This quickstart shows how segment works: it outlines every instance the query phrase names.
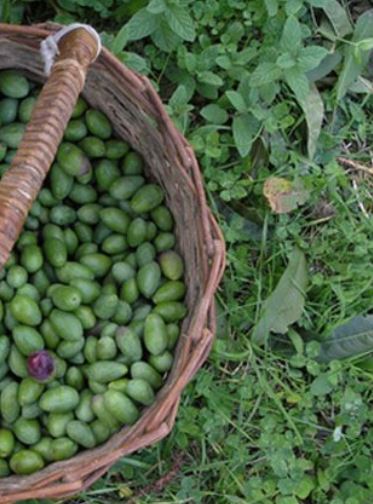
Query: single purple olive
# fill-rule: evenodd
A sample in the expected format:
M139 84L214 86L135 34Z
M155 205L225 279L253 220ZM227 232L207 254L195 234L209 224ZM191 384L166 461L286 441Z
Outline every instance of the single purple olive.
M30 354L27 360L27 366L29 375L39 382L44 382L49 380L52 376L55 370L55 363L53 358L51 354L46 350L43 350Z

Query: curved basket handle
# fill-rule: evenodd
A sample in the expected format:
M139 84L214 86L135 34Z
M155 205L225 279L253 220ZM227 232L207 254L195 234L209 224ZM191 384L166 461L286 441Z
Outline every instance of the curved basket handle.
M56 154L57 149L62 139L66 127L84 85L89 65L95 60L100 49L99 39L93 30L88 30L83 27L74 28L61 37L58 44L58 56L51 70L50 75L39 96L19 147L9 169L4 175L0 182L0 271L4 265L21 231L30 209L39 192Z

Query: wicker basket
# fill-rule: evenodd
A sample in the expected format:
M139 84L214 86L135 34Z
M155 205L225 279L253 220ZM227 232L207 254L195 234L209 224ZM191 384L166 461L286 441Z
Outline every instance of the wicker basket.
M145 409L139 421L134 426L124 428L103 445L97 448L85 451L67 461L52 464L42 471L27 477L13 476L0 480L0 503L5 504L24 499L37 498L58 498L75 494L87 488L102 475L121 457L157 442L167 435L173 427L182 391L207 358L213 339L215 328L214 294L222 275L224 267L225 248L221 233L206 204L201 176L193 151L185 139L176 129L168 116L157 94L146 78L129 70L107 51L103 50L99 58L89 69L83 93L90 105L103 111L111 121L118 136L127 141L142 154L147 163L147 175L161 185L165 191L167 203L175 218L178 247L186 262L187 302L189 313L182 327L182 333L176 351L174 366L152 406ZM41 25L30 27L20 27L0 24L0 69L9 68L20 69L33 80L41 82L45 80L39 49L41 41L56 29L56 25ZM6 217L14 220L11 227L23 218L17 201L4 202L8 195L0 190L0 219ZM24 165L19 171L11 169L21 184L26 177L29 168L23 157ZM50 149L53 156L58 143ZM39 186L45 177L45 173L40 177ZM6 240L0 235L0 245ZM62 136L55 135L58 142ZM16 236L11 236L13 243Z

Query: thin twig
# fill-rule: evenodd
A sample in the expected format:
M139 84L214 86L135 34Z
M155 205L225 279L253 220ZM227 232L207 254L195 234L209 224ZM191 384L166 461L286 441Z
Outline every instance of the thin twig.
M359 162L346 158L342 157L338 157L337 160L341 163L346 166L351 167L357 170L363 171L366 173L370 173L368 174L373 175L373 166L369 167Z

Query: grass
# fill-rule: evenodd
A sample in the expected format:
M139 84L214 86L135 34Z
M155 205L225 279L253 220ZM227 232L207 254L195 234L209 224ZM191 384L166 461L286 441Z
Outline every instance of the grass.
M362 91L373 74L367 60L369 52L360 50L359 41L373 38L372 28L358 18L368 11L370 2L346 2L289 0L189 2L151 2L155 10L167 4L169 17L185 16L181 29L173 31L158 13L161 28L154 26L145 34L144 25L133 22L148 2L60 1L52 2L5 2L5 19L12 22L31 22L54 18L65 23L72 19L87 20L102 30L105 43L128 65L148 75L168 106L169 113L194 146L203 171L209 202L223 229L227 244L227 271L217 296L219 308L219 331L208 362L184 392L176 426L168 439L120 461L86 493L66 501L72 504L144 503L321 504L367 504L373 501L372 371L363 367L359 356L322 365L318 362L319 342L352 317L371 313L373 288L371 270L373 254L372 177L367 171L338 162L339 156L371 166L373 95ZM304 250L310 279L302 315L284 335L274 335L262 348L251 344L252 328L260 319L264 302L273 291L283 273L294 244ZM272 213L263 194L263 183L272 176L301 181L310 193L306 203L288 213L280 215ZM313 67L306 70L297 63L290 80L288 68L293 46L313 47ZM314 80L324 111L304 108L304 79ZM325 51L332 53L337 62L325 75ZM347 58L353 53L355 67ZM263 63L272 65L261 72ZM314 137L314 147L306 145Z

